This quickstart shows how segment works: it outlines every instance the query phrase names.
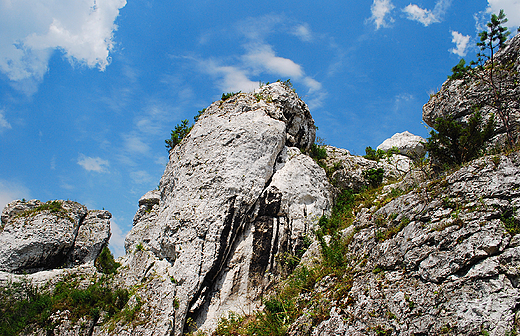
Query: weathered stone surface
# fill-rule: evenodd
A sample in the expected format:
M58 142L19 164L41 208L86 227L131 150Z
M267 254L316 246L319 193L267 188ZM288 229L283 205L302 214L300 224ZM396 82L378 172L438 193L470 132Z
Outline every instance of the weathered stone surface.
M140 198L139 203L139 207L134 217L133 222L134 225L140 222L144 222L146 221L153 222L156 220L157 212L159 208L160 198L160 192L157 190L153 190L148 192Z
M216 286L227 288L228 284L238 283L242 286L238 293L250 293L254 297L261 288L251 288L250 281L256 273L273 263L274 253L294 250L311 227L312 221L330 207L331 200L327 190L320 189L328 183L323 172L311 159L300 154L299 149L307 150L314 141L315 127L307 107L292 90L281 83L274 83L249 94L238 94L226 100L213 103L199 119L188 136L170 152L170 160L160 183L160 201L147 214L140 211L125 243L128 254L140 244L157 258L168 260L172 265L172 276L178 281L175 290L179 305L170 319L169 311L158 310L155 314L173 322L169 333L181 335L187 314L201 321L220 315L221 307L213 305L208 316L207 310ZM222 293L228 305L235 305L236 292ZM267 249L268 255L255 253L250 247ZM297 191L285 186L290 180L299 185ZM238 280L229 282L225 275L236 274ZM273 240L270 245L263 243L266 236ZM244 259L249 259L251 263L237 266ZM297 172L288 168L294 165L302 170ZM147 330L145 325L138 330ZM248 266L255 270L251 273Z
M365 159L364 157L352 155L346 150L337 148L330 146L325 146L327 153L327 157L324 161L329 170L332 171L331 178L337 187L342 189L347 188L358 192L369 185L369 181L365 178L364 173L369 170L382 168L384 171L384 177L383 182L386 183L389 181L399 179L412 169L413 162L409 157L397 154L391 156L377 161Z
M380 149L386 152L394 147L398 149L400 154L413 158L418 158L424 156L426 153L425 144L427 140L419 136L414 135L406 130L405 132L399 133L394 134L391 138L387 139L376 148Z
M23 272L30 273L42 270L57 268L63 266L83 263L94 260L99 254L102 248L107 244L110 237L110 213L106 211L88 211L86 207L76 202L70 201L53 201L59 203L60 209L56 210L45 209L45 204L37 200L27 201L13 201L6 206L2 213L2 225L0 233L0 270L10 272Z
M277 161L276 170L269 185L264 191L256 205L254 220L247 225L245 230L237 239L236 248L221 275L217 279L206 305L201 311L196 320L201 329L212 330L216 327L218 318L230 311L253 311L261 307L260 296L268 285L279 278L279 261L276 259L284 253L296 254L304 246L303 238L312 232L319 217L326 213L331 206L331 188L327 181L324 171L309 157L296 148L284 148Z
M483 329L491 335L505 335L513 329L520 301L519 273L520 260L519 235L513 236L506 231L502 218L518 218L518 205L520 201L520 152L515 152L507 156L486 157L474 161L451 174L435 180L427 180L410 192L396 198L379 208L364 209L359 212L352 228L347 228L354 234L347 253L359 270L354 274L351 288L347 297L333 301L330 317L311 330L311 335L372 335L375 330L400 335L438 335L448 333L454 335L480 335ZM290 330L300 330L297 322ZM365 265L358 263L364 257ZM333 281L328 288L335 288Z
M72 250L68 254L68 265L76 265L93 261L97 258L104 247L108 245L111 234L110 229L110 223L111 213L105 210L89 210L85 218L81 222L74 243Z

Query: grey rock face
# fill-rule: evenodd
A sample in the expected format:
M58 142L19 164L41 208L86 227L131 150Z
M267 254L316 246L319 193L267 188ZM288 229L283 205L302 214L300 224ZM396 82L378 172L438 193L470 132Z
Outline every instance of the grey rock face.
M59 207L54 209L45 208L49 203L45 204L37 200L27 202L19 201L12 202L5 207L2 213L2 224L0 234L0 270L8 272L25 272L30 273L42 270L79 264L94 260L108 242L110 235L110 213L106 211L88 211L86 207L78 203L70 201L52 201Z
M312 231L316 222L331 206L331 191L324 172L311 158L303 154L296 148L285 148L279 158L276 171L269 185L261 195L255 207L253 220L249 222L244 231L237 239L236 248L222 273L217 279L206 304L197 316L197 322L201 329L213 330L220 316L230 311L255 310L260 306L259 297L269 285L278 278L280 265L276 259L284 253L296 254L303 246L303 238Z
M400 154L413 158L423 157L426 153L425 144L427 140L419 136L414 135L407 131L402 133L398 133L394 134L391 138L387 139L376 148L380 149L386 152L394 147L398 149Z
M360 209L353 227L346 229L354 234L347 253L357 271L353 274L352 287L346 297L333 302L329 317L313 329L311 335L372 335L374 330L400 335L439 335L448 333L454 335L478 335L484 330L491 335L505 335L513 329L520 301L519 281L520 277L520 235L510 235L504 225L504 218L518 224L520 196L520 152L507 155L477 159L451 175L428 181L406 194L396 198L380 208ZM300 330L297 321L291 330ZM362 256L366 265L358 262ZM327 288L334 288L334 280Z
M383 182L386 183L391 180L395 180L400 178L410 171L414 162L409 157L397 154L390 157L377 161L365 159L364 157L352 155L346 150L337 148L330 146L326 146L327 154L325 161L326 166L332 171L331 180L334 181L336 186L342 189L346 188L351 189L357 192L370 185L364 174L367 170L383 168L384 172L384 177Z
M170 332L180 336L187 316L193 317L202 325L208 320L211 326L223 308L237 304L242 294L254 299L266 284L261 273L273 268L274 254L295 250L312 227L314 220L329 209L331 201L327 179L322 169L309 158L300 154L300 149L307 150L314 141L315 127L307 107L292 90L281 83L274 83L247 94L238 94L226 100L213 103L199 119L188 136L170 152L170 159L160 183L160 201L156 196L143 198L155 200L148 212L139 210L134 225L125 242L127 253L132 253L141 244L158 259L168 260L171 264L172 275L176 280L175 294L180 305L173 313L170 309L162 312L164 321L171 321ZM221 303L215 304L215 290L220 286ZM225 292L230 285L234 289Z

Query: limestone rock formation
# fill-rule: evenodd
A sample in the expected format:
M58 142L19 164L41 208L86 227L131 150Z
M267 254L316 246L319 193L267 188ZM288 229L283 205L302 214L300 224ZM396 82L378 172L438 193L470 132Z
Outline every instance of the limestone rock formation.
M322 288L325 301L330 300L330 317L308 331L312 335L372 335L374 331L388 334L409 335L478 335L484 333L491 335L507 335L518 322L520 297L520 237L519 230L520 178L520 151L507 155L481 158L453 173L435 180L426 181L410 192L394 199L382 206L360 209L353 225L345 230L344 236L350 239L346 252L352 268L349 294L334 300L334 289L340 279L331 278L322 280L314 289ZM293 336L305 329L306 318L302 317L291 327Z
M107 245L110 237L110 220L111 214L107 211L90 211L84 206L74 201L52 201L45 203L35 200L25 202L20 200L9 203L4 209L1 216L0 238L0 271L29 273L56 268L63 266L70 266L92 261L98 256L102 248Z
M388 158L382 159L378 161L367 159L361 156L351 155L348 150L337 148L330 146L326 146L327 153L327 157L324 162L331 172L332 170L331 179L338 188L342 189L346 188L351 189L357 192L369 186L369 182L365 176L365 172L376 169L383 169L384 173L383 184L389 181L396 180L408 173L413 165L413 160L405 155L395 154Z
M405 132L399 133L394 134L391 138L387 139L376 148L380 149L386 152L391 149L395 147L399 150L399 154L413 158L418 158L424 156L426 152L425 144L427 140L419 136L414 135L406 130Z
M285 252L294 253L303 243L304 236L311 232L317 219L330 209L332 196L325 172L313 160L299 152L308 150L314 141L315 129L313 120L306 105L292 90L282 83L273 83L248 94L240 93L224 101L218 101L208 107L185 139L170 151L170 159L160 183L160 200L156 194L144 197L131 231L126 238L127 262L131 264L139 253L133 254L141 245L154 261L149 263L154 266L158 260L166 260L171 264L167 271L175 279L174 290L168 287L166 295L174 293L179 307L164 309L159 312L161 326L153 326L177 335L181 335L188 315L200 325L211 327L222 312L240 306L246 297L253 305L258 303L258 296L269 283L269 274L277 276L275 256ZM145 265L135 265L146 274ZM145 324L138 329L145 330L151 325Z

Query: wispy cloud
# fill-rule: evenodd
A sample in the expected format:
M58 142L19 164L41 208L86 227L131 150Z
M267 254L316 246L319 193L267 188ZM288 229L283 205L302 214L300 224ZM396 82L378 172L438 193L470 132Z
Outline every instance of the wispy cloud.
M148 184L152 183L157 180L155 179L157 178L152 177L148 172L143 170L138 170L140 171L136 171L130 172L130 176L134 184Z
M520 1L516 0L488 0L489 5L486 12L489 14L492 13L498 14L502 8L506 14L508 19L507 26L510 27L516 27L520 26Z
M80 154L77 163L81 166L86 170L88 171L92 171L101 173L104 172L108 172L109 162L98 157L90 157L83 155L85 154Z
M376 30L382 27L388 27L388 22L393 22L394 20L388 16L395 7L391 2L391 0L374 0L373 5L372 3L371 10L372 16L367 20L370 22L374 22L376 26Z
M296 36L301 40L305 42L309 42L313 40L314 38L313 34L308 24L298 24L292 29L292 33Z
M150 146L143 141L141 137L141 136L133 134L124 134L122 136L124 140L124 145L126 150L131 153L135 153L146 154L150 152Z
M109 54L113 48L113 34L117 27L113 22L119 14L119 10L126 5L126 0L88 1L73 1L51 2L40 0L29 1L0 1L0 8L0 71L15 83L23 81L28 85L32 85L32 89L25 91L34 91L34 86L41 81L48 68L48 62L53 51L60 49L72 64L83 64L91 68L96 67L103 71L110 62Z
M5 111L2 109L0 109L0 132L1 132L6 129L10 129L12 128L10 124L6 119L4 113L5 115Z
M0 211L2 211L5 206L9 203L14 200L23 198L30 199L30 193L29 189L22 185L18 183L11 181L4 180L0 179Z
M451 31L452 35L452 41L456 46L448 51L452 53L457 55L463 58L466 54L466 49L471 36L467 35L463 35L460 33L456 31Z
M242 91L246 92L251 91L258 87L258 82L252 81L249 78L249 71L238 66L221 65L218 61L211 60L201 60L197 62L201 70L218 78L217 84L220 89L227 92L231 92Z
M238 91L249 92L259 87L259 81L252 78L261 78L267 74L276 79L290 79L295 84L300 84L307 88L308 100L319 100L326 96L322 84L316 79L306 73L302 65L296 61L278 54L271 43L266 42L270 35L280 34L294 36L304 42L315 42L316 36L308 23L297 22L282 15L265 15L267 16L246 18L234 25L234 31L246 38L241 47L246 51L242 54L219 59L215 58L203 59L187 56L182 59L193 61L197 66L199 71L213 76L217 86L222 90L228 92L234 92Z
M122 230L118 224L116 223L117 219L114 217L110 218L111 234L109 245L115 257L117 258L124 255L125 253L124 249L124 245L125 237Z
M447 9L451 4L451 0L438 0L433 10L424 9L414 4L410 4L403 9L403 12L407 14L408 19L422 23L424 26L428 26L433 23L437 23L441 21Z
M270 45L266 44L254 44L248 46L249 51L243 58L247 65L252 68L260 68L268 73L291 78L301 78L303 75L303 71L300 65L289 59L277 56Z

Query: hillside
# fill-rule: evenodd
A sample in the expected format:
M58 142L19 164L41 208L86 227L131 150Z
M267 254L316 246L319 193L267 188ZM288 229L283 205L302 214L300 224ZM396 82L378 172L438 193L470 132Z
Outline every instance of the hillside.
M73 201L13 201L2 211L0 265L3 334L44 335L207 335L515 335L518 328L520 249L520 152L512 147L505 151L495 145L504 133L504 124L496 124L488 154L440 172L424 159L426 141L407 132L394 135L365 157L351 155L347 150L315 144L315 125L308 108L287 83L275 82L251 92L229 95L207 107L187 136L169 151L169 161L158 187L141 197L132 230L125 239L126 254L115 262L107 251L109 212L89 210ZM471 97L480 97L481 84L450 79L425 107L425 120L453 117L454 105L471 105ZM498 56L517 63L519 35ZM516 125L517 101L510 106L511 125ZM455 115L454 120L464 125L468 111ZM453 101L449 92L459 92L461 98Z

